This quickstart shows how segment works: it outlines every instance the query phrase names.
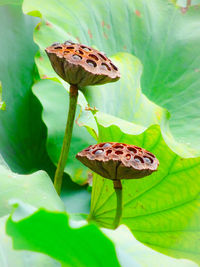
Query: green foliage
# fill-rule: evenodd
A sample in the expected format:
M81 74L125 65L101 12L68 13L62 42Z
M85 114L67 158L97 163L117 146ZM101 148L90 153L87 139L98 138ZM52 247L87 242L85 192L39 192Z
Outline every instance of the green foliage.
M2 267L8 264L18 266L30 264L30 266L61 266L48 257L35 253L26 252L17 253L12 250L10 241L5 233L4 228L5 222L7 218L2 216L9 214L12 207L8 204L9 200L14 204L19 203L17 210L13 216L14 220L22 220L24 224L23 218L29 216L38 209L36 207L43 207L53 212L41 210L37 212L38 216L32 218L28 217L31 221L28 221L27 227L22 226L24 232L18 232L17 228L12 234L14 239L17 238L23 249L36 251L45 253L53 257L61 262L63 261L69 264L68 266L73 266L72 262L76 261L76 256L79 249L81 252L79 260L80 266L88 266L86 263L92 263L89 266L98 266L98 262L107 258L107 262L112 261L114 266L118 266L113 244L106 238L96 226L92 225L86 227L82 230L77 229L77 232L69 227L68 223L68 215L65 213L61 213L64 209L63 203L58 196L48 175L42 171L37 172L31 175L20 175L13 173L3 165L0 166L0 185L1 189L0 200L0 213L1 237L1 241L0 254L3 254L3 258L0 258L0 262ZM77 246L77 250L72 253L72 251L79 242L82 236L82 248L88 238L95 239L90 244L91 248L86 247L84 251ZM100 249L92 257L90 252L93 248L96 241ZM102 247L106 248L105 258L101 258L102 253ZM33 246L36 243L37 249ZM86 258L81 256L86 254ZM76 240L74 233L76 232ZM24 244L28 244L27 248ZM23 244L23 239L26 240ZM21 248L16 245L16 248ZM109 258L107 253L110 253ZM73 245L71 248L69 244ZM41 238L43 235L44 239ZM96 265L91 265L96 263Z
M32 35L34 27L38 21L37 19L27 16L22 13L21 6L6 5L4 6L0 6L0 16L1 20L0 27L0 34L1 38L0 47L1 51L0 58L0 81L2 82L3 94L3 99L7 105L6 110L2 113L0 109L0 151L11 168L14 171L25 173L39 169L49 164L49 160L45 150L45 128L40 118L41 109L37 99L32 95L31 88L33 82L34 60L34 55L37 50L37 46L33 43L33 39Z
M77 229L69 227L69 219L66 213L51 212L40 209L29 217L29 209L31 212L31 207L19 205L12 217L7 221L7 233L13 236L14 248L19 249L33 250L34 251L42 252L51 256L67 266L114 266L112 267L119 266L115 253L113 245L101 232L96 226L92 224ZM23 216L24 218L16 221L16 218Z
M59 263L44 255L36 253L23 251L18 252L13 250L11 240L5 232L5 224L8 217L7 215L11 212L11 205L9 204L15 197L19 201L23 201L35 207L32 209L34 210L38 207L43 207L53 211L63 211L64 207L63 203L57 195L50 179L46 173L42 171L39 171L31 175L20 175L11 172L3 161L1 159L0 172L0 186L1 190L0 199L0 234L1 238L0 243L0 266L4 267L9 266L23 267L30 266L35 266L39 267L46 266L55 267L60 266Z
M23 11L29 15L24 15L21 10L21 2L1 1L0 6L1 21L0 26L1 43L0 68L0 124L0 160L0 216L7 216L11 213L10 200L18 203L18 207L7 223L7 231L14 241L14 248L22 251L12 249L10 240L5 231L5 224L7 217L0 217L1 232L0 249L0 266L61 266L120 266L126 266L128 257L130 266L149 266L153 262L158 265L163 256L163 266L186 266L182 261L174 260L155 251L178 258L186 258L200 263L199 229L200 211L200 188L199 184L200 170L200 141L199 133L200 119L200 90L199 62L200 48L200 15L196 0L192 2L192 7L186 9L184 1L142 0L121 0L111 1L95 0L55 1L24 0ZM160 162L159 171L150 176L136 181L123 181L123 201L124 205L121 223L127 225L136 239L155 250L147 249L156 256L147 263L143 259L146 252L140 254L136 248L130 250L125 246L118 246L117 231L121 233L118 239L122 240L123 233L119 230L104 230L109 239L97 227L111 228L116 210L116 199L111 181L93 174L92 199L89 217L90 223L80 228L73 228L71 217L64 210L64 201L67 211L80 219L86 218L89 207L89 192L74 184L66 174L65 179L66 186L62 193L62 200L57 196L49 176L42 170L46 170L53 177L61 148L68 108L68 85L55 74L44 51L45 47L56 41L62 42L68 39L89 45L106 52L120 69L122 76L117 83L85 88L79 93L78 106L69 159L65 171L73 181L82 184L91 176L91 172L74 159L76 153L91 143L107 141L123 142L144 147L156 155ZM187 261L187 267L196 265ZM98 110L96 114L92 111L95 106ZM75 222L79 227L81 222Z
M42 207L47 208L51 210L63 210L64 206L62 202L55 192L55 190L50 179L47 174L43 171L39 171L34 173L30 175L19 175L12 172L1 165L0 166L0 186L1 190L0 199L0 217L9 214L11 210L10 209L9 203L8 203L10 199L15 198L19 199L35 206L36 207Z
M119 259L123 266L145 267L149 266L160 267L197 267L197 264L191 261L184 259L176 259L169 257L150 248L136 240L127 227L121 225L118 229L114 231L106 229L103 230L116 245L120 250L118 248L118 255ZM120 251L121 250L121 254Z
M0 252L1 257L0 258L0 266L3 267L9 266L22 267L32 266L41 267L60 267L61 265L60 263L46 255L40 253L24 251L18 251L13 249L12 245L12 241L10 237L5 233L6 222L8 218L7 216L0 218Z

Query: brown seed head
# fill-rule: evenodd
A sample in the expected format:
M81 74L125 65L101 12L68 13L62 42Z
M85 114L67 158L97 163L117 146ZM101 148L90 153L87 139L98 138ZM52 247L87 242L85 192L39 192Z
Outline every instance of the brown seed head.
M80 44L76 44L70 41L67 41L62 44L58 43L51 44L51 46L45 49L45 50L56 73L63 79L70 84L73 84L81 87L82 86L104 84L110 82L115 82L120 78L120 74L118 68L101 52L85 45Z
M159 163L158 159L151 153L144 149L133 145L124 144L122 143L109 142L107 143L101 143L94 145L92 145L78 153L75 157L79 160L85 165L95 172L106 178L113 180L128 179L136 179L144 177L149 175L153 172L157 170Z

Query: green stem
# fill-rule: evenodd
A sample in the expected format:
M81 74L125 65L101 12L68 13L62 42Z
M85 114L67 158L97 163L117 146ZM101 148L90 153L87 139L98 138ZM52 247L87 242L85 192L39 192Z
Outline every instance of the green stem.
M117 207L114 221L113 222L113 226L115 230L119 225L122 213L122 187L121 180L113 180L114 184L114 187L117 199Z
M70 85L69 102L69 107L67 123L65 131L65 133L62 148L60 156L55 175L54 180L54 186L58 194L60 194L61 190L63 174L66 162L68 157L71 140L73 127L76 109L78 96L78 87L75 85Z

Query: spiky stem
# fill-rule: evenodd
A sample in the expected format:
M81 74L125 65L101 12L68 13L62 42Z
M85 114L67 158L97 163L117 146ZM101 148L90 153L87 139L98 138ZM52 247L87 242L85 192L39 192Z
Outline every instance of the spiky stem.
M73 127L76 109L78 96L78 87L75 85L70 85L69 102L69 106L67 123L64 136L62 148L60 156L55 175L54 180L54 186L58 194L60 194L61 190L63 174L66 162L68 157L71 140Z

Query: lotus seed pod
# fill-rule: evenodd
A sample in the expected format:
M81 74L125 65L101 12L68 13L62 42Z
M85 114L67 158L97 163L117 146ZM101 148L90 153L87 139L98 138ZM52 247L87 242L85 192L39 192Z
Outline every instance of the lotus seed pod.
M121 143L109 142L107 143L101 143L94 145L92 145L78 153L75 157L79 160L90 169L103 177L113 180L128 179L136 179L144 177L149 175L153 172L157 170L159 163L158 159L154 155L148 151L142 148L132 145Z
M116 81L120 78L120 74L118 68L101 52L85 45L80 44L76 44L70 41L67 41L62 44L58 43L51 44L51 46L45 49L45 50L56 73L64 80L70 84L75 85L79 87L90 85L96 85L103 84Z

